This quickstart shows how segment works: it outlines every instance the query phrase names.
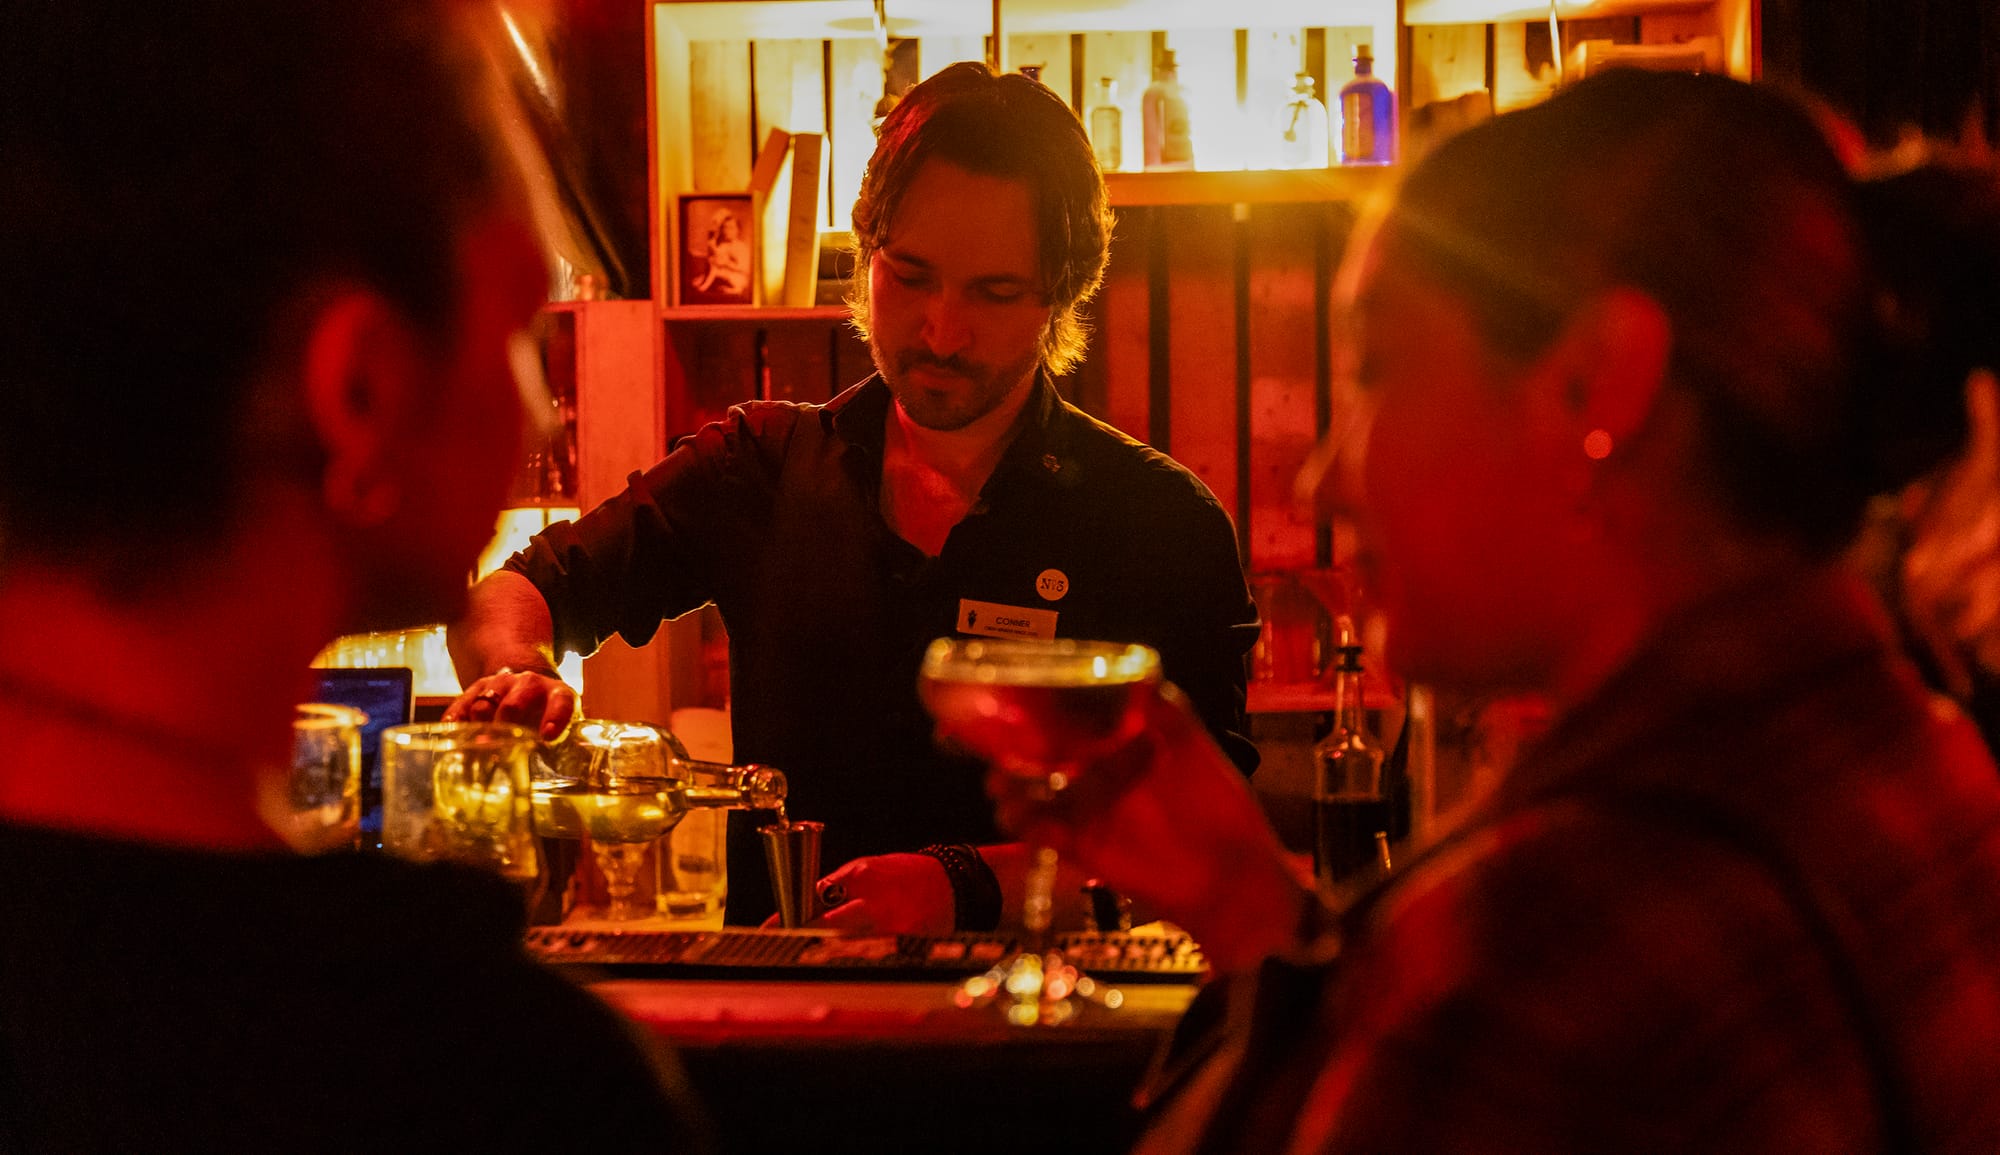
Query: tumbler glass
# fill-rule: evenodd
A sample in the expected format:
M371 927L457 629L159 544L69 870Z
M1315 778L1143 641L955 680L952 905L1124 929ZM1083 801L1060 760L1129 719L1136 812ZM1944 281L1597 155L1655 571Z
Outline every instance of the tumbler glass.
M360 836L361 732L368 720L364 713L346 706L309 702L295 707L292 756L279 797L265 799L265 816L286 842L304 854L358 848Z
M383 732L381 750L384 799L384 847L393 854L418 861L445 859L483 867L529 889L540 875L531 812L531 766L536 746L532 733L511 724L438 722L391 727Z

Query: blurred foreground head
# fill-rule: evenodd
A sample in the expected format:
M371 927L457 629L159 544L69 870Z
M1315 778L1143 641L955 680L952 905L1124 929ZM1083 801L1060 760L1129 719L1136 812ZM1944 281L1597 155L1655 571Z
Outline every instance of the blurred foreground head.
M1963 381L1972 366L1991 363L1996 266L1990 215L1939 212L1938 180L1993 202L1972 180L1933 173L1865 187L1852 183L1810 117L1778 93L1715 76L1619 71L1586 81L1533 108L1499 117L1449 140L1415 169L1367 255L1357 302L1362 367L1379 404L1366 459L1365 519L1385 560L1384 586L1406 666L1425 677L1540 688L1606 612L1657 612L1700 583L1705 564L1724 574L1777 556L1812 562L1834 556L1856 531L1866 499L1933 467L1964 438ZM1945 263L1909 259L1912 252L1953 255Z
M0 566L54 566L89 575L114 596L138 595L191 569L233 534L284 507L320 562L341 570L343 609L357 624L447 613L490 526L518 445L520 415L507 365L507 337L526 321L543 287L539 255L517 218L475 117L460 17L445 0L300 0L279 4L213 0L149 6L82 0L12 7L0 49L0 299Z

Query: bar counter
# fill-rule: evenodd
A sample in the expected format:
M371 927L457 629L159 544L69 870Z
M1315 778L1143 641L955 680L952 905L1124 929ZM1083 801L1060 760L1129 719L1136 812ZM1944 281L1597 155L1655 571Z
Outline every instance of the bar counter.
M802 978L633 977L633 968L577 968L573 972L591 991L660 1039L677 1055L728 1153L780 1151L1123 1152L1137 1135L1138 1117L1129 1100L1196 991L1192 982L1116 982L1125 1002L1117 1010L1088 1005L1074 1020L1052 1028L1009 1025L995 1006L967 1010L953 1004L958 982L902 977L851 981L821 968Z

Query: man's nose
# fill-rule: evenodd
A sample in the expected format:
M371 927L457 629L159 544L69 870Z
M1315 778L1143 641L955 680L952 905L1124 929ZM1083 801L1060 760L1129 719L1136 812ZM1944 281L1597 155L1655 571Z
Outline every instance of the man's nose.
M927 306L922 337L931 353L940 358L948 358L966 349L970 345L971 328L962 305L948 293L939 293L931 299Z
M1365 495L1364 479L1367 451L1376 409L1371 398L1361 394L1337 410L1327 432L1306 459L1295 482L1295 501L1317 523L1325 523L1337 517L1354 517L1361 508Z

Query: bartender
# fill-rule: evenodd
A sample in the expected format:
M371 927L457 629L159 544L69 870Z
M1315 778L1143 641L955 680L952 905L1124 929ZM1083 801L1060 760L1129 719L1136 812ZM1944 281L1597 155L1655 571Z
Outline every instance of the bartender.
M1247 774L1257 762L1245 731L1245 657L1259 630L1227 513L1189 470L1064 402L1050 380L1080 360L1086 336L1077 311L1102 282L1112 222L1105 187L1079 120L1047 87L964 62L912 88L885 121L852 216L859 257L852 304L878 372L824 405L752 401L703 429L578 522L553 525L475 589L469 614L448 635L464 691L448 717L517 721L559 735L577 700L554 674L556 653L591 653L612 634L642 645L664 621L714 602L729 632L735 756L786 771L794 815L824 821L826 923L849 928L909 933L988 929L1018 913L1027 855L1017 843L1000 845L979 763L939 751L914 688L922 651L938 635L1095 639L1150 644L1219 744ZM758 923L773 910L760 850L740 812L730 842L730 923Z

